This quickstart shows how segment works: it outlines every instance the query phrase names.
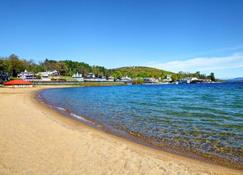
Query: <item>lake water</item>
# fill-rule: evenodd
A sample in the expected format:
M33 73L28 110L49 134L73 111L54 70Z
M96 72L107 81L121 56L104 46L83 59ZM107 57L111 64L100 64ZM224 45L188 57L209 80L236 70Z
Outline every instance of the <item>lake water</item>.
M149 85L127 86L91 87L68 88L58 89L50 89L41 91L40 95L46 102L56 107L60 110L67 111L73 116L83 120L95 122L105 128L116 131L120 131L134 136L159 147L168 147L208 158L215 158L225 160L226 162L237 163L242 169L243 159L243 83L222 83L218 84L201 84L167 85Z

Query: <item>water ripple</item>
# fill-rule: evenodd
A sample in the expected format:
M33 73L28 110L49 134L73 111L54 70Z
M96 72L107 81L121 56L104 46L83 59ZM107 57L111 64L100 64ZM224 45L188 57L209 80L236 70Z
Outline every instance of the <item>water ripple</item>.
M146 138L158 145L166 143L168 145L176 147L182 147L193 152L199 152L207 156L216 156L231 161L236 162L242 165L243 161L243 83L236 84L215 84L193 85L174 85L152 86L132 86L110 87L94 87L62 89L54 89L44 90L41 94L48 102L60 108L67 109L78 115L85 116L92 120L114 129L124 131L136 136Z

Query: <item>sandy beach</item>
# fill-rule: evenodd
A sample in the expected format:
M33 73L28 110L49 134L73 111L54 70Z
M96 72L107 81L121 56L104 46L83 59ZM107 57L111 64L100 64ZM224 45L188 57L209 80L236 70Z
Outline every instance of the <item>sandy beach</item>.
M16 174L20 175L33 174L101 174L105 175L112 174L158 174L163 175L186 174L205 175L212 174L225 175L242 174L243 172L238 170L228 168L208 163L153 149L142 145L137 144L95 129L85 125L73 119L64 116L49 108L44 104L40 103L35 97L36 92L44 87L34 87L32 88L0 88L0 175Z

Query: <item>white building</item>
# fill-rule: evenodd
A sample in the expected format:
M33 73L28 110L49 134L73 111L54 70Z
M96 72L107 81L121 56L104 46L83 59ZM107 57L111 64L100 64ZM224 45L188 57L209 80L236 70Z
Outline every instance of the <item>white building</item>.
M165 79L161 80L164 82L171 82L172 80L172 79L171 75L166 75Z
M159 80L155 78L144 78L144 83L159 83Z
M122 82L132 82L132 79L130 77L126 76L124 77L123 77L119 80Z
M32 80L36 79L33 73L29 72L26 70L25 71L18 74L18 78L22 79L23 80Z
M179 83L185 83L189 84L194 81L198 81L198 78L194 77L189 77L179 80Z
M51 71L40 72L36 74L40 76L42 81L51 81L51 77L54 77L59 76L59 72L57 70Z
M88 73L86 77L90 79L91 78L96 78L95 74L91 73Z
M56 70L52 71L48 71L36 73L39 75L42 76L51 76L49 77L54 76L59 76L59 72Z
M78 72L75 74L73 74L72 78L76 80L77 81L84 81L84 77L83 79L82 74L79 74Z
M109 76L107 80L107 81L112 82L114 82L114 77L110 76Z

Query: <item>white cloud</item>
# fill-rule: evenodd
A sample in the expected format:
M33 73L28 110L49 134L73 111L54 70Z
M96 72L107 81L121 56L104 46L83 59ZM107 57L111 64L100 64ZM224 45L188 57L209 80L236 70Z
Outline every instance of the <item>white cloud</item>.
M230 47L226 47L217 49L213 49L206 51L201 52L201 54L210 53L215 53L220 52L218 53L225 51L233 51L242 50L243 48L243 44L239 45Z
M242 68L242 75L243 73L243 53L237 53L229 56L215 57L198 57L190 59L184 60L178 60L162 63L155 63L155 62L147 64L149 66L171 71L176 72L182 71L187 72L193 72L200 71L204 73L215 72L215 73L225 71L223 70L237 69Z

